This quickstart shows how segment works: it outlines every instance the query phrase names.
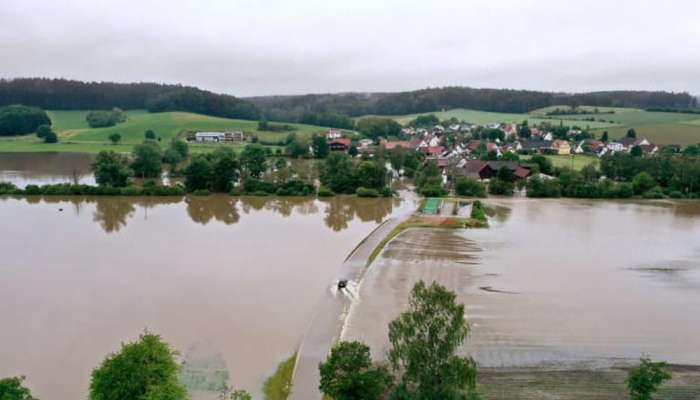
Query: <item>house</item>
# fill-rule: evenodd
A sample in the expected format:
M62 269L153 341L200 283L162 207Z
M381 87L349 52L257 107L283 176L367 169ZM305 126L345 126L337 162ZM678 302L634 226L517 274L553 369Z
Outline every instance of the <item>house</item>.
M499 123L489 123L484 126L488 129L499 129L501 128L501 124Z
M195 132L195 140L198 142L225 142L225 132Z
M556 154L561 155L567 155L571 154L571 147L568 141L560 140L554 140L552 143L552 147L556 152Z
M416 134L416 130L413 128L402 128L401 130L401 134L408 136L412 136Z
M464 163L458 164L459 169L457 170L458 174L469 177L475 179L481 180L488 179L495 175L494 171L491 168L487 163L479 160L469 160Z
M522 164L518 161L489 161L485 163L494 171L495 176L501 168L506 168L510 169L516 179L525 179L531 175L531 171L529 166Z
M609 142L606 147L607 147L609 151L616 152L624 151L625 150L625 146L622 143L618 142Z
M639 145L643 155L648 156L654 155L659 150L658 146L651 144L641 144L643 145Z
M646 139L644 138L635 138L625 137L617 141L619 143L623 145L625 149L630 149L635 146L648 145L651 143Z
M246 139L244 133L241 131L226 131L228 132L224 132L224 140L228 142L244 142Z
M600 151L601 148L605 148L605 144L601 141L593 139L587 139L579 142L574 149L574 153L578 154L582 154L588 152L596 154Z
M351 142L352 141L348 138L340 138L329 141L328 143L330 151L342 151L346 152L350 148Z
M431 146L427 147L422 147L421 150L426 156L431 157L437 157L443 154L445 150L445 147L441 146Z
M326 136L328 140L332 140L339 139L343 137L342 130L333 128L330 128Z
M531 175L531 169L526 165L524 165L517 161L490 161L470 160L465 163L458 164L458 168L461 165L457 172L465 176L466 176L481 180L490 179L497 175L498 171L503 167L510 169L516 179L525 179Z
M552 145L552 141L533 139L535 140L525 140L521 141L521 150L525 152L534 153L552 153L556 152Z
M407 141L392 141L382 140L380 144L382 146L387 150L392 150L399 147L407 149L411 149L411 143Z
M370 139L362 139L358 141L359 147L359 149L365 149L373 144L373 141Z
M505 124L503 128L504 134L505 132L506 137L512 137L510 136L516 137L518 132L517 125L515 124Z

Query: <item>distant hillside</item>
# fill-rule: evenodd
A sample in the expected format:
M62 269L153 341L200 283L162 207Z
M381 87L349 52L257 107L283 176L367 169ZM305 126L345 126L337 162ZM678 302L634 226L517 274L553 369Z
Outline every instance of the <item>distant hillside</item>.
M0 106L11 104L22 104L57 110L81 110L110 109L114 107L125 109L146 109L152 112L183 111L228 118L249 119L258 119L260 114L256 106L250 102L228 95L215 93L188 86L144 83L85 82L63 79L21 78L8 80L0 79Z
M258 106L267 118L273 120L301 122L305 118L315 114L338 114L353 117L369 114L380 115L400 115L431 112L455 108L507 113L526 113L536 109L557 105L584 105L604 107L664 108L685 109L697 107L697 99L686 93L652 92L648 91L610 91L572 94L502 89L479 89L463 87L444 87L405 92L389 93L356 93L253 97L247 99Z

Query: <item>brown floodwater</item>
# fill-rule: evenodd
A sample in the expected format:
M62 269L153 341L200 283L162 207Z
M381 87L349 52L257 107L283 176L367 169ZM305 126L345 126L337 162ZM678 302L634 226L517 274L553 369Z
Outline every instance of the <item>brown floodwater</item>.
M21 188L29 184L43 185L69 182L71 183L96 184L91 171L91 165L94 160L94 156L90 154L78 153L0 153L0 182L10 182Z
M553 366L558 367L601 366L637 358L643 353L675 363L700 365L700 202L646 202L634 203L570 200L491 200L486 203L501 205L509 210L491 221L492 228L460 231L438 230L409 230L392 241L371 267L360 289L359 299L351 312L343 335L345 339L358 339L370 343L374 357L383 358L388 347L387 324L406 308L409 290L417 280L437 281L457 292L459 300L465 304L467 317L472 329L465 350L485 367Z
M0 336L0 376L25 375L36 397L63 400L86 398L91 370L109 353L118 349L121 342L135 339L145 329L159 333L178 350L185 363L183 378L193 391L195 399L215 397L205 390L226 380L234 386L252 391L259 399L263 381L274 372L279 362L293 355L318 304L348 253L382 221L403 206L398 199L365 199L338 197L325 200L290 198L237 198L224 196L176 198L78 197L66 198L0 197L2 236L0 246L0 315L4 316Z

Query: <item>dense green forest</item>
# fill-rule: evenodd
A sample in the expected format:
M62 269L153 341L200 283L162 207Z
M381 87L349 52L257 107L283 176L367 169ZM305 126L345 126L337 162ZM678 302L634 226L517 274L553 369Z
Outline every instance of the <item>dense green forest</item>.
M192 87L146 83L85 82L62 79L24 78L8 80L0 79L0 105L23 104L53 110L111 110L115 107L122 109L147 109L153 112L176 111L184 111L222 117L242 119L258 119L260 115L256 106L249 102L229 95L218 94Z
M369 114L384 115L400 115L458 108L507 113L524 113L540 108L556 105L615 107L630 107L652 109L690 110L697 106L697 99L686 93L635 91L613 91L573 94L503 89L482 89L463 87L431 88L413 91L390 93L353 93L250 97L243 99L223 94L218 94L192 87L151 83L82 82L73 80L36 78L0 80L0 105L21 104L55 110L110 110L116 107L123 109L147 109L152 112L183 111L223 117L253 120L263 117L271 121L294 122L347 129L353 129L354 123L351 118Z
M686 93L652 92L642 91L614 91L573 94L501 89L479 89L463 87L445 87L393 93L356 93L253 97L246 99L257 105L269 120L301 122L313 115L331 115L338 114L353 117L370 114L383 115L401 115L437 111L445 109L463 108L484 111L511 113L526 113L536 109L557 105L613 107L693 109L697 106L697 99Z

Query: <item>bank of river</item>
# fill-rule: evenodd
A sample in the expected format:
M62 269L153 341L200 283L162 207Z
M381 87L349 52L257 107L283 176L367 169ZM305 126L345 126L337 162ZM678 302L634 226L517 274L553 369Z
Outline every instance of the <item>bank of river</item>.
M296 352L321 295L327 291L341 264L354 247L384 220L402 209L399 199L368 199L337 197L325 200L286 198L234 198L227 195L179 199L110 197L82 198L0 197L0 219L3 229L0 270L0 312L6 322L0 332L0 376L25 375L37 397L68 400L86 397L90 371L110 352L117 350L121 342L134 339L146 328L159 333L182 353L186 375L195 399L213 398L215 394L201 390L224 374L235 387L248 389L260 399L262 382L273 373L278 363Z

